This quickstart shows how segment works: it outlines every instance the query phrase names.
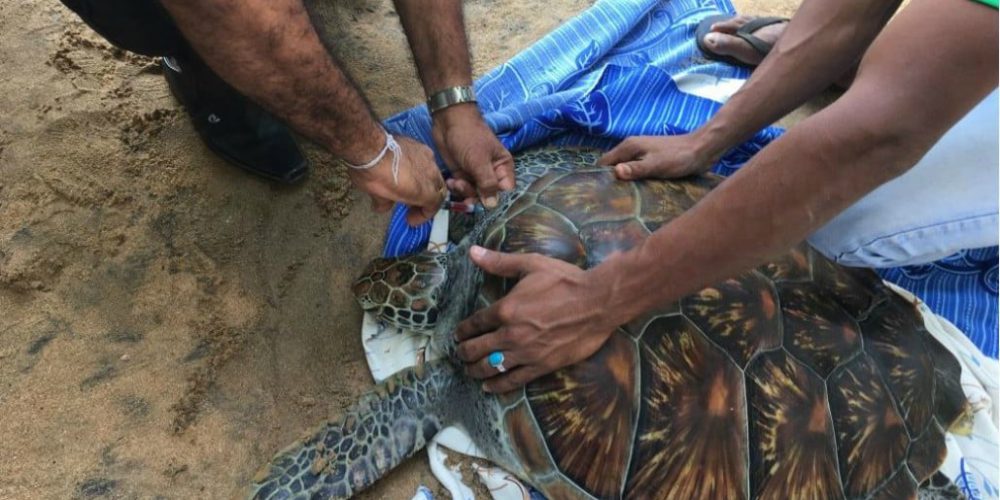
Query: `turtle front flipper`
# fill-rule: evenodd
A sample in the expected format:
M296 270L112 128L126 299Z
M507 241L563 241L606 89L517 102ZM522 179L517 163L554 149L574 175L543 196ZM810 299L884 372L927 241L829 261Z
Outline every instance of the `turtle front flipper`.
M453 394L458 384L454 368L446 362L438 361L399 372L366 394L337 421L328 422L280 452L256 474L250 495L252 499L329 498L346 498L362 490L419 450L442 428L450 423L446 420L448 400L454 403Z

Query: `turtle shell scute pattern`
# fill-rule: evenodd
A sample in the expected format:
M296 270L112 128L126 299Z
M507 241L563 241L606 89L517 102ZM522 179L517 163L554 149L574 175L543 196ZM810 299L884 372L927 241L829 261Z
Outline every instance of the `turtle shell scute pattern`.
M532 382L517 396L504 396L511 406L505 426L524 465L523 475L551 497L648 498L913 498L917 485L934 476L945 457L944 432L969 413L960 385L960 368L956 360L925 330L916 309L892 291L870 270L842 268L804 244L753 270L705 288L623 325L595 355L583 362ZM613 254L634 248L648 235L692 207L720 181L708 176L665 181L619 182L609 170L594 167L598 151L544 150L517 156L518 187L513 201L484 227L481 244L508 252L538 252L586 268L596 266ZM490 304L506 294L514 284L486 277L478 303Z

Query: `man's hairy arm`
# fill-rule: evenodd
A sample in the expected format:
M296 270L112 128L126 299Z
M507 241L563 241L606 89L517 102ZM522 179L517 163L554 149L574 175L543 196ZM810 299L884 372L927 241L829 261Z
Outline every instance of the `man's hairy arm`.
M386 140L367 103L346 74L335 62L320 41L301 0L163 0L163 4L193 47L212 69L237 89L288 123L295 129L347 161L356 164L367 163L381 148Z
M224 80L285 121L300 133L316 141L335 155L353 164L364 164L372 160L387 143L387 139L362 95L321 43L301 0L163 0L164 5L193 47ZM420 224L430 219L439 208L445 187L429 148L408 138L398 137L399 152L386 156L373 168L348 170L355 184L371 196L374 210L387 211L396 200L410 206L407 219L410 224Z
M444 0L427 2L422 0L395 0L394 2L412 50L420 79L425 90L429 94L450 87L471 84L471 70L467 39L463 23L462 3L458 0Z
M476 103L464 103L450 106L433 114L433 138L453 176L451 187L458 194L481 198L487 207L495 206L498 190L511 190L514 185L513 159L486 124ZM412 50L420 79L428 96L450 87L471 85L472 81L468 44L463 22L462 4L460 0L394 0L395 4Z

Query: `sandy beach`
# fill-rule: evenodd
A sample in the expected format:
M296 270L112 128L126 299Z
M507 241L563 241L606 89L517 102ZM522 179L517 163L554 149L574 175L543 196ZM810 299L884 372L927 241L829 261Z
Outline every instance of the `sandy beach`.
M371 213L368 198L352 190L345 173L322 149L307 146L313 168L308 181L294 187L277 187L223 163L201 144L185 114L169 92L156 60L114 49L56 1L22 0L0 3L0 271L0 499L59 498L230 498L240 493L256 470L277 450L323 420L335 417L371 384L359 339L361 312L347 288L367 261L379 253L388 217ZM388 0L351 0L317 3L314 18L381 118L422 102L423 96L396 14ZM476 77L507 59L592 3L584 0L474 0L465 3ZM363 495L367 498L410 498L420 483L445 496L420 453ZM736 1L740 12L791 15L797 1Z

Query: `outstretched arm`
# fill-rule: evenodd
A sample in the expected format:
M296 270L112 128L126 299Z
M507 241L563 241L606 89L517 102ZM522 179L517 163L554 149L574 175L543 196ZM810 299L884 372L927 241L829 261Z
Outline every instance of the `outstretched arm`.
M663 137L631 137L602 157L601 164L618 166L616 172L620 178L630 179L650 177L669 178L707 170L723 154L827 88L855 64L899 4L899 0L849 0L833 2L825 0L805 0L785 29L771 52L755 70L748 81L703 127L685 136Z
M513 162L511 155L500 143L485 123L475 102L449 106L433 115L433 133L440 152L456 178L455 190L471 196L477 191L487 207L495 206L497 190L511 190L514 185ZM450 87L472 85L472 80L468 44L463 23L462 3L458 0L425 1L421 0L394 0L412 50L422 84L428 96Z
M163 4L193 47L212 69L233 86L291 125L296 130L352 164L363 164L375 157L385 143L385 136L363 96L322 45L301 0L163 0ZM371 171L351 171L353 180L382 206L391 198L434 213L441 201L439 191L443 184L429 151L412 141L400 141L404 151L397 185L391 171L391 155Z

